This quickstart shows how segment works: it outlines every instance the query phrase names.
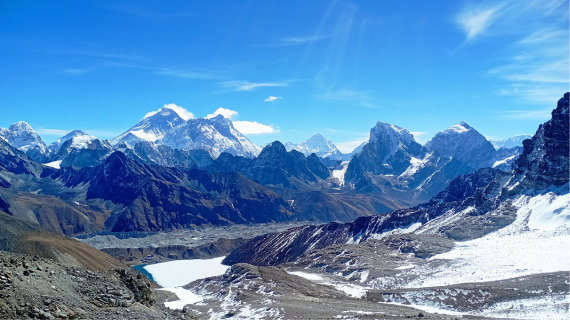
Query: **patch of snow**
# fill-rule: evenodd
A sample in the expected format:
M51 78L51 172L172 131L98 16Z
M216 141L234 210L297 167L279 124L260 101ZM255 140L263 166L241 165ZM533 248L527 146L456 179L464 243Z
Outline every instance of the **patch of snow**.
M324 281L324 279L322 276L315 274L307 273L299 271L293 271L287 273L291 274L304 278L308 280L315 281Z
M175 293L179 300L173 301L165 302L165 306L171 309L179 309L179 310L183 309L185 305L189 304L193 304L204 301L201 296L194 293L181 287L176 287L174 288L164 288L158 289Z
M515 159L513 158L517 156L516 155L512 155L514 156L511 156L499 161L497 161L493 164L493 168L497 167L498 166L503 164L507 164L507 162L513 159Z
M46 163L43 165L57 169L60 169L60 164L61 164L63 160L56 160L58 161L48 162L50 163Z
M399 270L410 269L415 267L415 265L409 265L405 266L401 266L394 269L396 270Z
M193 281L200 279L224 274L228 268L228 266L222 265L221 262L226 257L218 257L220 258L208 259L179 260L144 266L144 269L150 273L155 281L164 288L172 288L185 285Z

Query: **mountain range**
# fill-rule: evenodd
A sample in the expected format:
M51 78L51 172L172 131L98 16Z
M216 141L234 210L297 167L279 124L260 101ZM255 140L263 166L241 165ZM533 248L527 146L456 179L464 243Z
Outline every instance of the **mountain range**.
M25 122L20 122L0 131L5 151L13 156L4 166L10 174L0 175L9 186L3 200L14 214L45 225L54 232L77 234L101 231L148 231L185 228L203 224L252 223L272 221L302 220L323 222L334 221L351 221L358 218L410 207L425 202L446 188L454 178L488 166L509 172L522 147L496 150L480 133L463 121L439 133L422 147L407 129L380 121L370 131L370 138L349 154L342 154L331 141L318 134L299 144L273 142L260 149L234 128L232 121L220 115L204 118L186 119L167 106L148 115L124 133L108 142L76 129L47 146L36 132ZM181 207L173 207L168 211L160 204L173 197L186 199ZM56 201L59 209L47 212L40 210L42 201ZM108 172L117 172L118 176L129 175L128 179L108 180ZM129 202L120 202L112 195L127 193ZM225 182L204 189L206 179ZM262 195L250 205L238 199L255 199L250 193ZM239 195L228 191L242 188L249 191ZM110 193L96 193L94 187L105 189ZM250 216L255 209L265 218ZM32 184L14 183L32 179ZM190 207L185 203L191 198L195 199ZM203 207L206 198L214 202ZM174 214L183 210L188 216Z

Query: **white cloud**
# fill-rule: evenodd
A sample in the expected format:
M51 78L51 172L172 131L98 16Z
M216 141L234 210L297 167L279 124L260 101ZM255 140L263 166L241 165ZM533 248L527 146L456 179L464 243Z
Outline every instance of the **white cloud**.
M256 88L261 87L279 87L288 86L288 82L276 83L272 82L258 83L253 83L248 81L244 81L243 80L239 81L226 81L221 83L224 87L232 89L239 91L250 91Z
M212 114L208 114L205 118L212 118L218 115L222 115L226 118L232 120L234 128L243 134L247 135L250 134L262 134L275 133L280 131L272 125L267 125L263 124L253 121L235 121L234 119L238 114L238 112L233 110L220 107Z
M339 151L346 154L350 153L364 142L368 142L369 138L368 136L352 141L337 143L335 143L335 145Z
M467 41L474 38L478 35L484 32L494 21L499 15L498 12L501 9L502 5L486 8L482 6L476 7L465 7L462 12L457 15L455 21L459 26L465 33Z
M170 109L174 111L184 120L188 120L194 118L194 115L189 111L182 107L172 103L170 104L165 104L163 108L162 108L157 111L152 111L147 113L143 118L147 118L159 112L164 108L166 108Z
M164 69L156 72L156 74L169 76L181 78L195 79L204 80L223 79L224 77L220 74L218 72L206 70L188 70L168 69Z
M277 100L283 100L282 97L270 96L268 98L263 101L266 102L273 102Z
M233 121L234 127L239 131L244 134L261 134L276 133L280 131L277 129L272 125L266 125L253 121Z
M207 115L206 118L212 118L216 116L221 114L222 115L226 118L231 119L235 116L237 116L238 112L233 110L228 109L221 107L220 107L212 114Z

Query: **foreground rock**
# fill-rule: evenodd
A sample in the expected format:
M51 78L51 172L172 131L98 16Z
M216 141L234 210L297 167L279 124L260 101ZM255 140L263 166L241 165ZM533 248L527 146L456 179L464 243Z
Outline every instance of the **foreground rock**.
M0 318L5 319L162 319L183 319L182 314L165 308L160 303L156 303L151 286L156 286L142 275L133 270L122 268L101 272L95 272L80 268L66 266L51 260L28 255L16 254L0 251Z

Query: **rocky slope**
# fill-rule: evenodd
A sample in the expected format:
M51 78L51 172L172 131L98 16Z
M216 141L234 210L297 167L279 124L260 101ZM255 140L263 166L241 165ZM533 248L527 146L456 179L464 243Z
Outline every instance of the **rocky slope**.
M558 103L557 107L552 113L552 119L540 126L532 140L525 140L525 149L517 161L513 173L489 168L481 169L473 173L459 177L452 181L448 187L428 202L410 209L400 210L378 216L357 218L354 222L345 224L331 223L325 225L298 227L282 233L270 234L254 238L246 245L227 256L224 262L230 264L245 262L260 265L275 265L294 260L310 250L324 248L333 244L352 242L358 243L396 229L416 228L443 215L456 215L449 223L438 226L433 232L443 234L453 239L462 240L477 238L510 224L515 218L510 202L516 196L550 188L563 188L556 192L567 192L569 159L568 118L568 92Z
M68 168L53 172L49 177L64 184L69 188L78 188L87 184L86 199L103 199L121 207L105 221L106 229L114 231L146 231L188 227L205 224L215 224L248 223L291 220L297 218L286 203L274 193L237 173L215 173L194 169L185 170L138 163L128 158L120 152L115 152L100 166L76 170Z

